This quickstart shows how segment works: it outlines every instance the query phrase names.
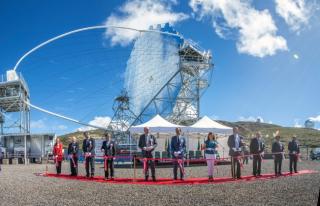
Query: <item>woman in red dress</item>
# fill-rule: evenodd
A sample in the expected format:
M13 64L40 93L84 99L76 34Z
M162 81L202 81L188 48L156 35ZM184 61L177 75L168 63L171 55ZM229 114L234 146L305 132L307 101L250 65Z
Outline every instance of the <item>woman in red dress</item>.
M61 144L59 137L58 139L57 137L56 142L53 149L54 161L55 161L56 169L58 175L61 174L61 166L63 158L63 147L62 142Z

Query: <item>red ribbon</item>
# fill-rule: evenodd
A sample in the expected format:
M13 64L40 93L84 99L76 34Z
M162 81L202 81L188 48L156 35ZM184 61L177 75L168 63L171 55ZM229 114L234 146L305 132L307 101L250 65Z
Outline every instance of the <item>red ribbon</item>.
M182 164L183 162L183 160L181 159L179 159L177 160L181 171L184 176L185 173L184 168Z

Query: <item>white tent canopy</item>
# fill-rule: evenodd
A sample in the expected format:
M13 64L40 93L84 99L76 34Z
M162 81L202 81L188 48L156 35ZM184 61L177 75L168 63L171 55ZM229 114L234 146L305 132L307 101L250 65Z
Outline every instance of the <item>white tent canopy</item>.
M146 127L150 128L151 132L175 132L175 128L180 127L185 127L171 123L163 118L159 115L157 115L147 122L144 123L140 125L132 126L129 130L129 131L134 133L137 132L143 133L143 128Z
M231 134L232 132L232 128L221 124L213 120L206 116L205 116L199 120L194 124L188 127L187 130L190 132L210 132L224 134Z

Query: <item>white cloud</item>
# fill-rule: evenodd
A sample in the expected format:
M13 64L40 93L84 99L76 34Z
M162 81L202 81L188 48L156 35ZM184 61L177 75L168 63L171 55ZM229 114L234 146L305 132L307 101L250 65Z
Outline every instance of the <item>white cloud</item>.
M92 120L87 124L89 124L94 126L103 127L107 127L109 124L111 120L111 118L107 116L103 117L104 116L97 116ZM78 131L84 131L93 130L97 128L89 127L81 127L76 130Z
M126 27L145 30L149 28L149 26L169 22L170 24L174 24L180 21L184 20L189 17L183 13L176 13L172 11L172 5L177 3L176 1L150 0L131 0L133 1L128 1L119 9L120 15L114 14L108 17L105 23L108 26L117 26ZM119 44L124 46L128 44L140 34L138 32L121 29L116 29L108 28L105 34L107 37L111 37L111 43L114 45Z
M68 129L68 127L64 125L58 125L56 128L59 130L64 130Z
M260 122L264 122L264 119L260 116L255 117L253 116L243 117L245 116L240 116L239 119L239 121L255 122L257 122L258 119L260 119Z
M298 54L293 54L293 58L295 59L299 59L300 58Z
M309 117L310 120L316 122L320 122L320 115L319 115L315 117Z
M200 20L207 16L211 18L216 32L221 37L225 37L224 33L234 31L232 30L238 31L237 48L240 53L244 53L258 57L262 57L274 55L277 51L288 50L286 41L283 37L276 34L277 28L268 10L259 11L251 6L251 0L190 0L189 4L193 11L198 16L198 20Z
M301 126L300 121L299 119L294 119L294 127L297 128L302 128L302 124Z
M217 115L211 115L210 118L214 120L218 120L219 118L219 116Z
M30 123L30 128L33 129L44 129L46 127L43 119L38 120L32 121Z
M291 30L298 32L305 26L307 26L309 22L309 20L313 12L313 8L314 4L309 0L308 1L304 0L275 0L276 6L276 11L278 15L282 17L289 26Z

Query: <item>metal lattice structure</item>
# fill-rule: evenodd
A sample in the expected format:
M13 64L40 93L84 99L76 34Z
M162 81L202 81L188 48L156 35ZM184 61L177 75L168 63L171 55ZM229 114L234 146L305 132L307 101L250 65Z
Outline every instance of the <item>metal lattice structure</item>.
M156 29L163 32L168 32L179 36L170 36L159 33L144 33L135 41L134 46L127 64L125 76L125 91L128 96L127 107L131 109L127 111L124 119L129 127L148 120L158 114L172 122L180 124L189 124L199 119L200 109L200 98L203 93L210 84L212 72L212 57L211 53L200 48L190 40L186 40L173 29L169 24L165 24L162 28L159 24ZM119 113L116 112L114 118L119 122Z
M29 102L30 96L28 87L21 74L17 75L14 71L7 71L7 80L0 83L0 102L1 120L0 125L1 123L1 135L14 134L30 134L30 108L26 102Z

